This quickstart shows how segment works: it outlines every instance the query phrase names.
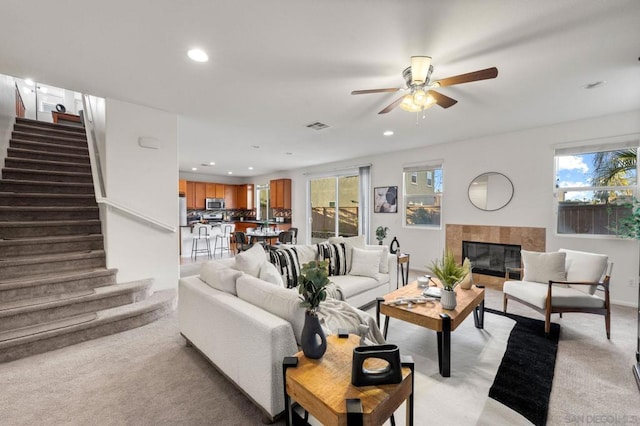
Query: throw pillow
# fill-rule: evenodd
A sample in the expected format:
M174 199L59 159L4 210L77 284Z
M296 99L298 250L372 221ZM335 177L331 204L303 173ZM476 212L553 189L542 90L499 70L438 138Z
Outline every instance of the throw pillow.
M264 262L260 269L259 278L265 281L278 286L285 287L284 282L282 276L276 267L272 263L268 262Z
M317 244L318 254L318 260L329 260L329 276L338 275L346 275L348 271L347 268L345 243L331 244L327 242Z
M385 245L371 245L366 247L367 250L380 251L381 253L379 269L379 273L388 274L389 272L389 265L388 261L389 247Z
M296 340L300 345L302 331L305 319L305 308L301 307L298 291L295 289L287 289L268 284L263 281L247 275L244 275L238 279L237 286L238 297L275 315L287 321L291 324Z
M565 261L566 257L566 253L560 252L552 252L546 253L521 250L522 262L523 260L524 274L523 281L537 282L541 283L548 284L549 280L560 281L566 280Z
M235 295L236 295L236 281L242 274L242 272L225 266L217 261L212 261L204 264L201 269L199 278L213 288L222 291Z
M608 256L606 255L564 249L560 249L559 252L566 253L566 267L567 275L566 280L572 282L600 282L606 270L608 263ZM581 290L586 290L591 295L595 294L597 286L585 286L581 285L574 287Z
M260 244L254 244L250 249L240 253L235 256L236 262L235 269L239 270L255 277L258 277L262 264L267 260L265 251Z
M298 286L298 278L300 275L300 263L295 246L290 248L280 248L276 250L269 250L269 260L276 268L282 277L284 283L287 288L293 288Z
M351 267L352 259L351 261L352 249L355 247L363 249L366 248L366 243L364 235L357 235L359 236L347 237L330 237L327 241L331 244L336 244L345 243L345 251L347 274Z
M351 275L363 276L370 277L375 279L378 273L380 264L380 258L383 251L373 250L366 250L354 248L352 254L352 267L349 273Z

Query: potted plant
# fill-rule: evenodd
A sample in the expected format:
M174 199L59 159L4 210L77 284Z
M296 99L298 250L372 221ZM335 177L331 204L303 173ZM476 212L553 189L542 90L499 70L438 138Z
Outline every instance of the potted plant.
M301 337L301 345L304 355L309 358L318 359L322 357L326 350L326 338L320 324L317 314L320 303L326 299L326 287L330 282L328 278L328 261L312 261L302 266L298 289L301 301L301 306L306 308L304 325Z
M431 274L437 278L441 283L443 287L441 293L441 304L444 309L451 310L455 309L457 303L454 289L457 284L466 276L469 271L468 265L458 265L451 250L446 250L441 259L437 259L432 262L429 269Z
M378 245L382 245L383 241L386 237L389 230L389 228L388 227L378 226L376 230L376 238L380 244Z

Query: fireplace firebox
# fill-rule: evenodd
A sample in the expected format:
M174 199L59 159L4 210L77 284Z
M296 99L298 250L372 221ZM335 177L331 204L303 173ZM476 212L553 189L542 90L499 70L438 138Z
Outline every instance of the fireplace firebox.
M505 277L508 268L521 268L521 246L519 245L464 241L462 243L462 258L469 258L473 268L473 272L480 274L499 277ZM510 276L514 279L520 279L520 272L510 272Z

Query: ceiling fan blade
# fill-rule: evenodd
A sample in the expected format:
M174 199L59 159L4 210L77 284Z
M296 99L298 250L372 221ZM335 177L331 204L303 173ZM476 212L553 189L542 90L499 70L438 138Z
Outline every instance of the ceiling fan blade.
M395 108L401 103L405 96L405 94L394 101L378 113L379 114L383 114L387 113L391 111Z
M439 80L434 83L434 86L437 85L436 87L442 87L465 83L481 80L496 78L498 74L498 70L495 66L491 68L489 68L477 71L459 75Z
M411 56L411 84L420 85L425 84L429 70L431 63L431 57L427 56Z
M454 99L435 91L429 89L428 94L430 95L435 99L437 104L443 108L448 108L456 104L458 101Z
M360 90L356 90L351 92L352 95L367 94L375 93L394 92L401 90L400 88L385 88L383 89L376 89Z

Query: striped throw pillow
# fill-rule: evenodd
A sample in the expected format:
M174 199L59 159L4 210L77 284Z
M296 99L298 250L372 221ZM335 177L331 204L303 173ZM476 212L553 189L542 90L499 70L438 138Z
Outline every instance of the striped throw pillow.
M268 257L269 255L269 260L276 268L281 275L287 288L294 288L298 286L298 281L300 274L300 267L298 255L296 250L293 246L292 248L280 248L276 250L269 250Z
M329 276L342 275L346 275L348 272L347 268L345 243L341 243L331 244L327 242L317 244L318 252L318 260L329 260Z

